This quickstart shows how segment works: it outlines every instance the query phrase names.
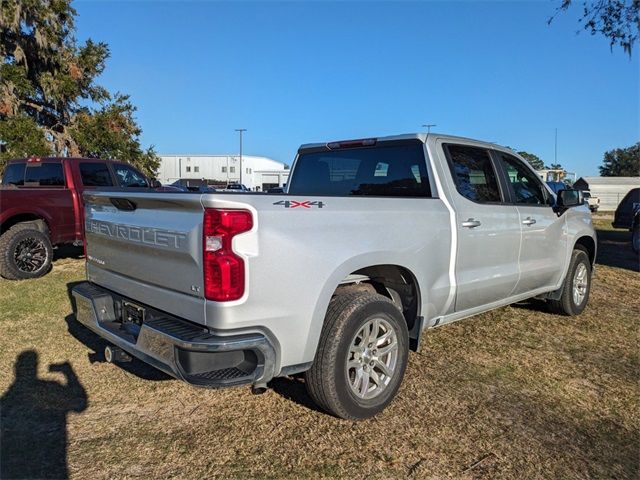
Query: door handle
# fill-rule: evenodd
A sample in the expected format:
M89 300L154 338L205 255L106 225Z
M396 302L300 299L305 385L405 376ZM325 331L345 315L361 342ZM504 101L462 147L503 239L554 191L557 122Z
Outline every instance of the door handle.
M536 223L536 220L529 217L526 218L526 219L522 221L522 224L530 226Z
M462 227L469 228L473 228L477 227L481 225L481 222L472 218L470 218L466 221L462 222Z

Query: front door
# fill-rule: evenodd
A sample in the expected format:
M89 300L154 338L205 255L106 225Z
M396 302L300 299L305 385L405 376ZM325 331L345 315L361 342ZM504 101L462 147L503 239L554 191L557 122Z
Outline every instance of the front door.
M505 172L511 190L510 194L519 212L522 231L522 245L519 258L520 270L520 279L514 293L519 294L557 285L563 274L567 245L564 218L557 215L552 209L553 198L537 175L518 158L503 152L496 152L497 158Z
M452 199L455 205L458 239L456 265L456 279L457 289L455 311L462 311L486 305L510 297L517 283L519 275L518 264L521 236L520 220L516 206L505 204L504 193L500 187L494 161L486 148L459 144L444 144L444 149L454 182Z

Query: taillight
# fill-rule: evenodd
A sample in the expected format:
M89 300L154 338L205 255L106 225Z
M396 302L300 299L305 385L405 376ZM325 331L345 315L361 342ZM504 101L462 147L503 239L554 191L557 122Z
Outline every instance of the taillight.
M232 247L232 240L234 236L250 230L253 225L252 215L248 210L205 209L203 231L204 293L207 299L217 301L231 301L241 298L245 289L245 267L243 259L234 253Z

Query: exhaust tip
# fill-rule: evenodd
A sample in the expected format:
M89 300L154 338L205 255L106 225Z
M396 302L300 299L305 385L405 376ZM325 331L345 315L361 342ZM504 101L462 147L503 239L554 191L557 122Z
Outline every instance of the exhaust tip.
M110 363L123 362L128 362L132 361L132 357L127 353L123 350L115 346L107 345L104 350L104 354L106 362Z
M265 385L252 385L251 388L251 393L254 395L259 395L264 394L267 390L267 386Z

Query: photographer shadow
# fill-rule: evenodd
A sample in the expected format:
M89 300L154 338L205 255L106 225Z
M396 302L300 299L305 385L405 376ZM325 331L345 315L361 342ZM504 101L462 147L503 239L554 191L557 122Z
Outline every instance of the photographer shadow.
M0 400L0 478L68 478L67 455L67 417L70 412L82 413L87 407L87 394L69 362L49 365L49 371L61 373L67 379L65 383L37 378L38 352L29 350L19 354L15 363L15 380Z

